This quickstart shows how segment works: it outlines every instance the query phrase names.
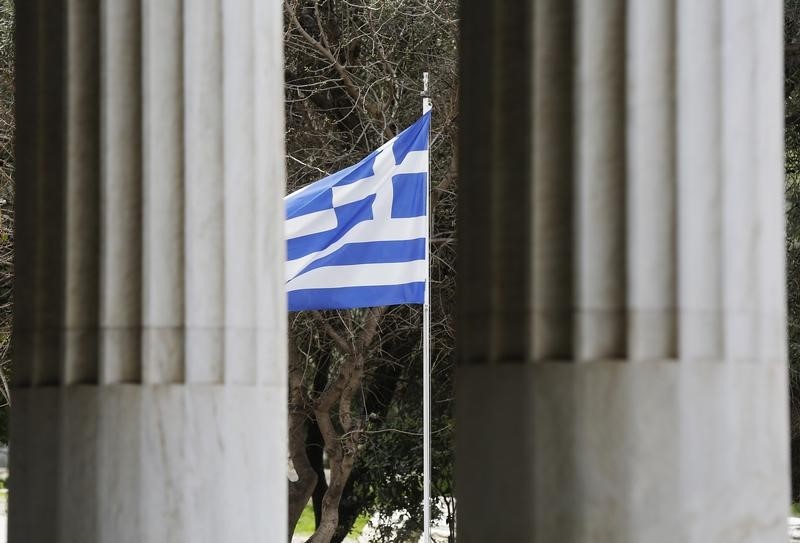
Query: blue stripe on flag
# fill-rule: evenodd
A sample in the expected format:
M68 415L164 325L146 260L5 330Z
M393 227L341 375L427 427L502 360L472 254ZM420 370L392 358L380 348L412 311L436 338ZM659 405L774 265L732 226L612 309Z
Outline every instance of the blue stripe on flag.
M297 311L309 309L341 309L402 304L424 304L424 298L425 282L414 282L398 285L331 288L296 290L288 292L288 311Z
M395 164L401 164L409 152L414 151L428 150L428 135L431 116L429 111L413 125L398 135L393 145L393 151L395 158Z
M314 212L333 208L331 187L351 183L372 175L374 159L377 154L377 150L359 163L332 174L305 187L299 191L288 196L285 201L286 211L286 218L290 219Z
M374 175L374 163L379 151L376 150L362 160L362 161L355 165L353 170L337 181L336 186L344 186L361 180L367 177Z
M296 277L314 269L327 266L366 264L379 263L397 263L425 259L425 238L416 239L353 243L347 244L330 254L315 260L294 276Z
M427 177L425 173L415 173L411 174L400 174L396 175L392 178L393 192L393 197L391 213L392 218L407 218L424 216L426 204L426 183Z
M333 193L330 187L318 186L312 186L304 193L294 197L291 201L287 200L286 205L286 219L290 219L315 212L327 210L333 208Z
M334 209L337 219L337 227L331 230L290 239L287 242L287 260L293 260L324 249L344 236L352 228L359 223L373 218L372 205L375 199L374 193L359 201L339 206Z

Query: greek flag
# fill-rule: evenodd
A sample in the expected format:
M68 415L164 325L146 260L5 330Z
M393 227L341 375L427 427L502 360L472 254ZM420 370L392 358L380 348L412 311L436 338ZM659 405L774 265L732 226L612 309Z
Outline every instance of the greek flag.
M414 124L356 164L304 187L285 197L287 250L286 285L289 311L313 309L341 309L400 304L424 304L425 293L428 239L427 194L430 111Z

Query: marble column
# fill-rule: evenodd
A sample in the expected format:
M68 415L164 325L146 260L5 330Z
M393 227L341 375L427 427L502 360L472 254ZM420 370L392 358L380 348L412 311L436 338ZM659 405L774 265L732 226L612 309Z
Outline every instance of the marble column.
M10 536L11 543L96 542L286 542L286 380L283 210L284 179L281 3L256 0L27 0L17 4L17 211L13 400L11 425Z
M575 0L502 0L464 3L462 25L459 355L457 390L457 482L459 543L500 541L717 543L785 541L789 493L782 152L782 2L778 0L666 0L658 2Z

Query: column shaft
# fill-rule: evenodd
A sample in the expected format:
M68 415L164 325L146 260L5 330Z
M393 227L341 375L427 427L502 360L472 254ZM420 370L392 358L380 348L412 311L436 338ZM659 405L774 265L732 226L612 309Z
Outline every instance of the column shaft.
M461 130L459 357L457 388L457 485L460 541L468 543L509 539L537 542L675 542L784 541L789 496L785 288L783 265L781 1L735 0L721 2L506 0L463 5Z
M10 542L285 542L286 501L285 444L286 435L284 249L282 201L284 172L282 78L282 17L279 3L254 0L121 0L69 0L58 7L38 0L22 3L18 10L18 159L15 363L11 436Z

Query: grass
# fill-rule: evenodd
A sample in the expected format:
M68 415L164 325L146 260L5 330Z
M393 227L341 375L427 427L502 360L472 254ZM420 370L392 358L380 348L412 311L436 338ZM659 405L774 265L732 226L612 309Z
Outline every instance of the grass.
M314 511L310 502L305 507L297 524L295 530L295 535L309 535L313 534L315 527ZM358 537L368 521L367 517L362 515L357 518L349 535L352 537Z
M304 509L295 528L295 535L307 534L309 535L313 533L315 529L315 521L313 508L311 504L307 504Z
M800 503L793 503L791 506L790 515L796 517L800 517ZM313 513L312 515L312 522L313 520Z

